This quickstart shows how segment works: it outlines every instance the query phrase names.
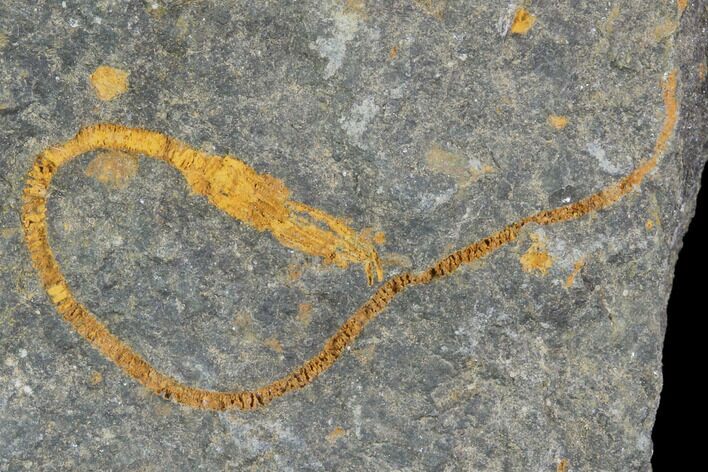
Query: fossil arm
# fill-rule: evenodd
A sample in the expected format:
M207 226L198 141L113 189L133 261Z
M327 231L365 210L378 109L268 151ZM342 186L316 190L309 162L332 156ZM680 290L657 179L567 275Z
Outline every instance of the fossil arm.
M87 151L103 148L145 154L165 160L180 169L195 192L207 195L210 201L231 215L247 222L259 230L270 230L284 245L328 258L332 263L344 265L350 262L362 262L381 276L377 258L371 246L360 239L340 221L318 210L288 200L288 192L279 180L258 174L237 159L209 157L161 134L114 125L99 125L84 129L63 145L46 150L38 156L29 174L24 192L22 223L28 248L43 285L59 313L76 331L116 365L151 391L187 406L217 410L234 408L249 409L264 406L276 398L307 385L333 365L369 322L379 315L396 296L410 286L425 284L454 272L463 265L486 256L516 239L522 228L529 224L547 225L569 221L610 206L639 185L648 173L655 168L666 147L677 121L677 104L675 96L677 75L674 70L663 83L665 117L652 154L625 177L599 191L576 202L528 216L510 224L493 234L458 250L416 273L402 273L387 280L343 324L325 343L321 350L287 375L259 388L251 390L221 392L187 385L157 370L130 347L111 332L75 298L62 273L48 243L46 220L46 198L52 175L68 160ZM312 223L323 223L329 230Z

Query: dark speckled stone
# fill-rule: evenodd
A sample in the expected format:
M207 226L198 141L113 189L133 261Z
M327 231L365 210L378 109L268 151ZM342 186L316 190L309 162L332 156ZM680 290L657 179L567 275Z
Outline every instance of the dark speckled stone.
M693 209L705 155L705 2L692 0L680 19L674 1L533 2L529 8L538 20L526 36L505 33L517 2L461 1L222 1L2 0L0 8L0 470L554 470L563 458L573 471L650 469L651 431L661 389L661 351L674 264ZM450 277L403 293L368 328L336 365L308 387L254 413L197 411L155 397L108 362L58 318L29 261L18 220L23 180L37 152L74 135L81 126L107 121L159 130L211 153L236 155L258 170L282 178L296 199L350 220L353 227L385 231L386 275L422 267L518 218L597 192L650 155L664 116L659 79L672 68L680 70L680 117L675 136L658 168L642 186L613 207L572 223L526 229L517 242ZM49 205L51 245L78 299L155 366L190 384L219 389L254 387L284 374L314 353L371 292L359 267L337 269L281 246L271 235L258 233L191 194L177 170L141 156L137 173L124 190L110 189L84 173L92 152L63 167L53 183ZM130 72L128 92L108 103L96 99L87 77L102 63ZM533 238L541 239L554 262L546 275L525 272L519 262ZM434 148L450 154L449 165L433 165L429 154ZM551 114L568 116L569 126L557 131L546 121ZM586 262L570 288L565 281L581 257ZM298 305L312 304L310 321L298 316Z

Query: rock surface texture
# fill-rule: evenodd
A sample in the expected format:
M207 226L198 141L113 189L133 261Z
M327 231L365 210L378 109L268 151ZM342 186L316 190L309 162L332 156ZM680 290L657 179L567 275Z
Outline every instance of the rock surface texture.
M651 432L662 386L661 352L674 264L693 209L705 160L706 4L701 0L634 0L605 2L373 1L48 1L2 0L0 12L0 470L530 470L549 471L648 470L652 453ZM83 128L105 122L155 130L210 156L232 155L233 174L213 172L202 180L191 161L150 158L121 146L84 152L57 169L46 194L46 237L73 298L159 373L187 386L226 392L257 389L299 369L383 284L398 274L421 274L449 254L530 216L601 194L638 169L647 169L620 198L569 221L521 226L514 240L445 276L403 290L349 342L330 368L252 412L198 397L153 394L155 382L105 357L86 340L96 338L62 319L60 292L34 264L25 184L39 154L54 155ZM226 177L243 186L230 193Z

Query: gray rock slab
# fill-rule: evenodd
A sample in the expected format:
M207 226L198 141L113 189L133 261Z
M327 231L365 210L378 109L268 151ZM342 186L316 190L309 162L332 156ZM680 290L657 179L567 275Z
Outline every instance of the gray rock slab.
M537 19L525 35L510 29L517 2L450 1L88 1L2 0L0 10L0 470L560 470L648 470L652 453L651 432L662 385L661 352L674 264L694 208L705 152L705 3L656 0L604 2L534 2L526 7ZM638 189L611 207L573 222L525 229L520 239L448 278L405 292L371 323L341 359L311 385L255 412L194 410L153 395L100 354L58 317L30 262L19 219L24 178L38 152L71 137L83 126L106 121L158 130L212 154L235 154L257 170L283 179L296 199L348 220L354 228L384 231L385 275L420 268L524 216L592 194L625 175L651 153L665 116L660 81L675 68L679 74L679 122L659 166ZM49 205L51 245L77 298L156 367L189 384L218 389L253 388L285 374L307 359L372 292L358 266L340 269L283 246L192 195L176 169L143 156L125 188L110 188L85 172L95 153L88 153L61 169L53 182ZM103 64L129 72L128 91L108 102L97 99L88 77ZM553 261L546 273L525 270L519 260L536 240ZM551 115L568 118L561 130L548 122ZM567 281L579 261L584 261L571 284Z

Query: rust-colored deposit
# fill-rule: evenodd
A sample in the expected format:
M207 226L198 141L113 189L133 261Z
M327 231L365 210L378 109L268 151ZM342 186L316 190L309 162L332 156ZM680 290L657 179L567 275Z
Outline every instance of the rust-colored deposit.
M120 69L104 65L97 68L89 77L90 82L93 87L99 99L105 101L109 101L114 99L128 90L129 78L129 73Z
M546 274L553 264L553 259L547 251L545 242L537 234L532 234L531 237L533 242L529 248L520 258L520 262L522 266L523 270L530 273L536 271L546 276Z
M516 239L524 226L531 224L547 225L573 220L613 204L640 184L647 173L654 169L672 134L677 120L676 72L672 72L663 83L664 99L666 114L652 155L627 176L596 193L571 204L537 213L510 224L497 232L452 253L419 272L398 274L382 284L360 308L356 310L326 342L320 351L292 372L264 386L252 390L220 392L186 385L158 370L115 335L75 298L62 273L48 243L46 217L47 192L53 176L62 165L74 157L91 150L104 149L146 154L170 162L182 171L195 189L208 196L211 202L260 229L269 229L291 247L299 245L311 251L313 246L304 235L315 234L313 229L301 229L300 225L309 218L326 223L337 237L337 244L348 244L345 251L325 237L321 240L345 263L367 261L373 267L377 262L370 246L351 238L354 233L337 220L309 207L290 202L283 184L271 177L260 175L235 158L220 159L207 156L159 133L113 125L97 125L82 130L72 139L62 145L45 150L37 158L29 174L25 189L22 222L29 251L46 290L60 315L83 337L125 372L153 392L190 407L220 410L235 408L252 409L266 405L276 398L307 385L334 364L370 321L383 311L396 296L411 286L426 284L455 272L459 267L484 257ZM275 225L266 215L282 218ZM248 205L235 201L248 196ZM214 197L215 188L226 195ZM295 220L290 212L302 213Z
M585 265L586 261L584 256L578 260L574 263L573 269L571 273L567 278L565 283L565 287L568 288L572 287L574 283L577 276Z
M551 114L548 118L548 123L554 128L558 130L565 128L568 125L569 121L566 116L560 115Z
M127 187L131 179L137 174L138 168L138 157L135 155L114 151L99 153L88 165L85 170L86 175L94 178L106 186L116 189L123 189Z
M680 15L681 14L686 10L686 9L688 5L688 0L677 0L677 7Z
M511 32L514 34L526 34L533 26L535 24L536 18L534 15L524 8L520 7L515 12L515 14L511 24Z

